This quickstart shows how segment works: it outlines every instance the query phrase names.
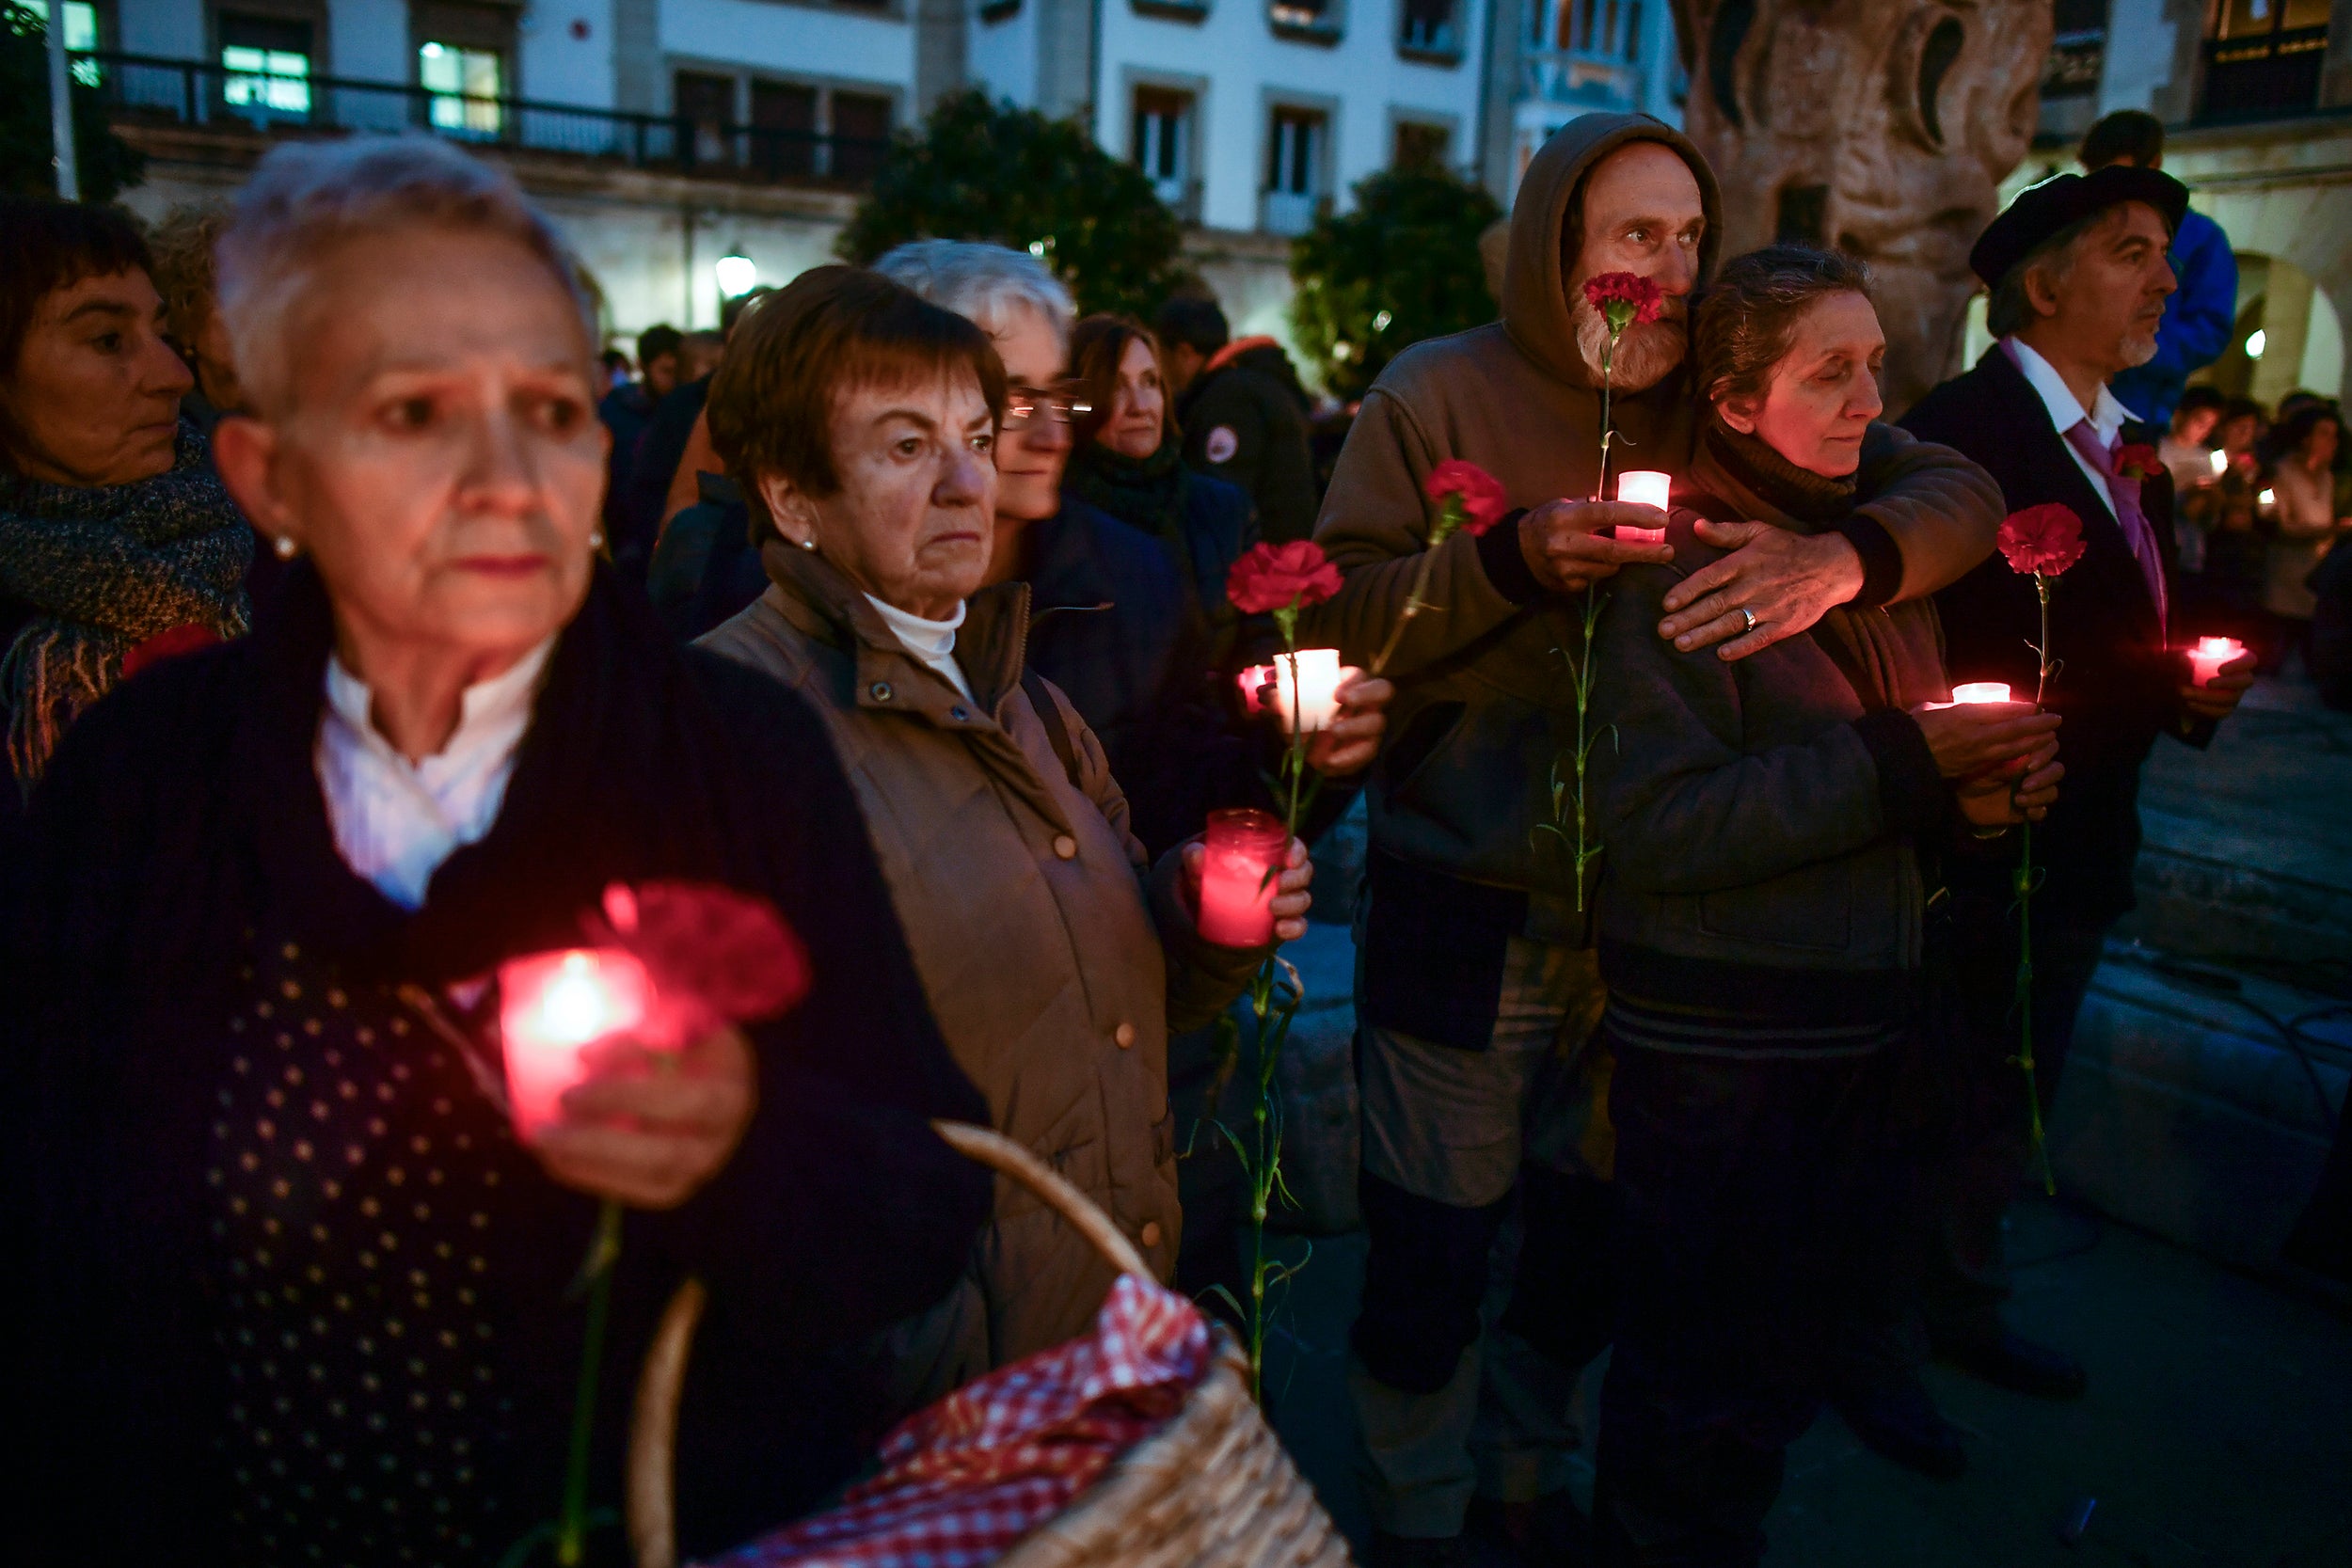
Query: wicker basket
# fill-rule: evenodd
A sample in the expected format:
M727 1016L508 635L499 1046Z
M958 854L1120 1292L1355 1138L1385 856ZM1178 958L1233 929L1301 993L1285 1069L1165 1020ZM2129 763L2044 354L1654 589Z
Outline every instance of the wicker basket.
M1168 1426L1129 1451L1055 1521L1028 1535L997 1560L1004 1568L1350 1568L1349 1548L1248 1395L1246 1355L1229 1330L1215 1324L1216 1354L1207 1375ZM639 1381L628 1470L628 1531L639 1568L675 1568L671 1458L686 1357L702 1303L700 1288L690 1281L666 1314ZM1026 1149L993 1131L961 1123L934 1122L939 1134L958 1150L1023 1185L1063 1216L1118 1270L1157 1283L1144 1260L1106 1214Z

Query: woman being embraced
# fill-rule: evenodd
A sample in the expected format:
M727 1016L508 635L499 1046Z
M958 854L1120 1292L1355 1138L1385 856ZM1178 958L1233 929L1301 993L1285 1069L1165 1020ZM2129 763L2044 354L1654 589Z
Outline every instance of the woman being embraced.
M811 1503L853 1467L878 1405L825 1351L866 1338L949 1287L986 1205L987 1180L928 1131L927 1118L985 1114L928 1015L841 768L807 705L721 659L679 649L595 556L607 440L595 416L594 343L569 254L508 177L434 139L352 140L278 147L251 177L222 245L222 304L253 413L219 425L220 467L257 528L299 560L259 633L140 675L75 725L31 803L32 848L0 930L14 1090L1 1134L21 1307L8 1421L40 1439L8 1476L9 1512L37 1561L489 1562L558 1512L584 1331L577 1275L603 1199L629 1206L593 1439L590 1503L616 1503L632 1375L665 1300L690 1275L709 1291L683 1396L676 1465L684 1550L718 1551ZM504 1111L483 981L509 958L580 944L611 883L718 883L771 902L803 942L814 982L785 1018L662 1053L610 1041L552 1127L519 1142Z
M1834 527L1853 510L1863 432L1883 406L1875 377L1884 344L1860 263L1831 254L1778 245L1729 262L1693 313L1692 360L1712 414L1667 524L1674 564L1624 572L1604 615L1596 697L1599 721L1617 734L1595 752L1607 870L1598 910L1619 1203L1619 1330L1603 1396L1596 1524L1618 1560L1755 1561L1786 1447L1809 1425L1821 1397L1821 1348L1840 1308L1868 1288L1898 1212L1886 1121L1888 1062L1913 1024L1939 856L2044 811L2056 793L2056 719L2019 705L1929 707L1949 697L1934 607L1922 598L1877 610L1833 610L1813 631L1737 661L1678 650L1654 633L1668 589L1721 553L1693 536L1700 516L1808 533Z

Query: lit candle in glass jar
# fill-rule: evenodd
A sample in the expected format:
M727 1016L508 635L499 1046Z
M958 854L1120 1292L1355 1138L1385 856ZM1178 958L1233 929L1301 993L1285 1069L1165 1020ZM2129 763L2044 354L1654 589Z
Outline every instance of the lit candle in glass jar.
M2212 471L2215 477L2218 478L2226 472L2230 465L2230 456L2224 450L2216 449L2208 455Z
M1956 685L1952 689L1952 701L1943 703L1930 703L1925 705L1931 710L1940 710L1962 705L2004 704L2012 701L2010 684L1995 682L1977 682Z
M1651 506L1663 511L1669 506L1670 476L1664 472L1636 470L1621 473L1617 496L1619 502ZM1666 531L1664 528L1642 528L1620 524L1613 530L1613 536L1620 541L1649 544L1663 543Z
M2209 636L2201 638L2189 651L2194 684L2201 687L2210 685L2223 666L2244 656L2248 650L2240 641L2227 637Z
M512 1114L520 1138L528 1144L543 1130L562 1120L561 1096L589 1075L581 1054L591 1045L644 1024L654 994L650 976L637 958L624 951L574 949L508 960L499 968L501 1033Z
M1266 699L1292 733L1316 733L1330 727L1339 711L1338 689L1343 681L1360 673L1356 668L1341 666L1337 649L1312 648L1297 650L1295 675L1291 655L1278 655L1271 665L1274 685Z
M1274 678L1274 667L1270 665L1256 665L1240 672L1236 678L1243 699L1246 712L1253 716L1264 710L1263 689Z
M1262 947L1273 940L1274 919L1271 907L1289 841L1282 822L1270 814L1249 808L1212 811L1207 826L1198 927L1202 939L1218 945L1242 948Z

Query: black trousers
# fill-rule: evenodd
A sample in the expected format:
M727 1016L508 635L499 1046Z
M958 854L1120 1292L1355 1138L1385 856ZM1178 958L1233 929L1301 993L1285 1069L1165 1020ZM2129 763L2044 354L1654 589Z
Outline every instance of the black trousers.
M2026 1177L2030 1158L2029 1119L2024 1073L2015 1061L2021 1038L2013 989L2019 948L2015 917L2005 895L1973 892L1955 894L1953 927L1959 990L1958 1058L1942 1077L1950 1096L1944 1137L1931 1150L1922 1187L1924 1243L1920 1303L1930 1341L1944 1346L1984 1342L2000 1332L1998 1309L2010 1293L2003 1248L2003 1219ZM2071 1048L2077 1018L2113 921L2088 918L2039 901L2032 912L2034 964L2032 1006L2036 1080L2045 1129Z
M1781 1486L1785 1449L1810 1425L1825 1394L1829 1356L1849 1303L1888 1292L1887 1255L1907 1208L1889 1113L1898 1047L1858 1057L1748 1057L1659 1052L1620 1045L1612 1090L1617 1210L1613 1252L1618 1307L1612 1362L1602 1389L1595 1514L1600 1560L1613 1565L1755 1565L1764 1553L1762 1522Z

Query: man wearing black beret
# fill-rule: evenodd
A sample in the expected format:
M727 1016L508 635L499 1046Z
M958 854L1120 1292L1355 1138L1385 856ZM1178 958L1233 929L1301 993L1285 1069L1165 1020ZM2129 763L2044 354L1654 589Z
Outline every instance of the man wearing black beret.
M2187 204L2186 187L2161 172L2116 164L2086 176L2061 175L2025 190L1979 239L1970 264L1992 291L1987 324L1998 341L1973 370L1933 390L1900 422L1917 436L1954 448L1985 467L2002 488L2008 513L2059 502L2081 519L2086 553L2052 583L2049 706L2063 715L2061 794L2032 844L2046 879L2033 899L2033 1038L2042 1112L2047 1117L2079 1009L2113 923L2133 905L2139 768L2160 734L2201 748L2251 682L2249 657L2204 687L2193 686L2178 649L2194 635L2175 614L2171 479L2162 465L2129 448L2158 439L2107 388L2111 377L2152 357L2166 301L2177 286L2167 250ZM1955 1093L1925 1181L1931 1236L1922 1293L1929 1341L1939 1356L2001 1386L2056 1399L2080 1395L2086 1371L2074 1355L2026 1340L2003 1325L2002 1218L2026 1162L2028 1117L2012 1002L2019 944L2007 856L1954 871L1952 914L1962 1000ZM1954 681L2005 681L2021 696L2036 690L2041 616L2034 582L1996 553L1937 595ZM1921 1468L1950 1474L1966 1464L1957 1439L1907 1369L1847 1405L1866 1439Z

